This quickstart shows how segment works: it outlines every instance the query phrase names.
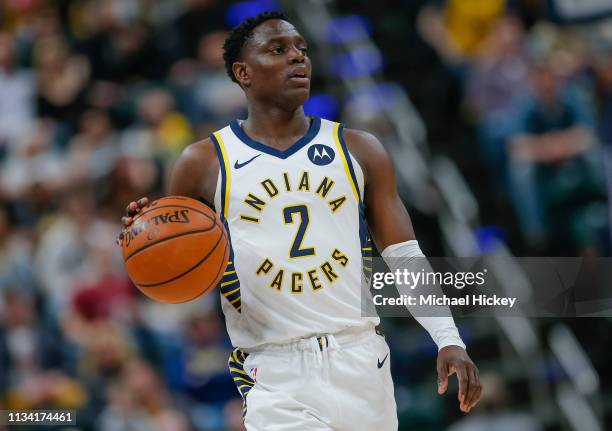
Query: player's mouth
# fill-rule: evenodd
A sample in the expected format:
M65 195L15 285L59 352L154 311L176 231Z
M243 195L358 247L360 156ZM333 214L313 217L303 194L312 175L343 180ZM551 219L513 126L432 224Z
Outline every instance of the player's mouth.
M288 79L293 82L303 84L307 84L311 81L310 80L309 76L305 73L298 72L296 73L292 73L289 77Z

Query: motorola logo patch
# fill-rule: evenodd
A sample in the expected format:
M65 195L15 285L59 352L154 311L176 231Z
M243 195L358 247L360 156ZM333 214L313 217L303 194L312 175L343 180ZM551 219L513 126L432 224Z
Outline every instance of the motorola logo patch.
M307 154L310 161L316 165L321 166L327 165L331 163L335 158L335 154L334 150L330 147L322 144L316 144L311 146L308 150Z

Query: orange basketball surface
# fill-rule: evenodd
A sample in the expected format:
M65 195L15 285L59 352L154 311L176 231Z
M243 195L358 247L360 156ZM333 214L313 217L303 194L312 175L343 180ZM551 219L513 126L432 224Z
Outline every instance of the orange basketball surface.
M228 236L218 216L206 205L194 199L180 196L170 196L156 200L142 210L134 219L133 223L123 231L121 246L126 269L129 276L136 286L146 295L161 302L178 303L189 301L213 289L221 278L227 265L229 254L229 245Z

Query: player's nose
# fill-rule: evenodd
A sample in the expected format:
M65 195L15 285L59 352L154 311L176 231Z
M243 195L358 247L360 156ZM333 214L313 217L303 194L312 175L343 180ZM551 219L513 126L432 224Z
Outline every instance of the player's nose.
M292 46L289 53L289 58L291 63L301 63L305 62L306 56L305 52L296 46Z

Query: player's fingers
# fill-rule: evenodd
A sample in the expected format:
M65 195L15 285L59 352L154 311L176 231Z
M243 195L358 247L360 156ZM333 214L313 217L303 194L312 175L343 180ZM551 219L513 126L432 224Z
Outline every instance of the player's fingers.
M477 393L478 389L478 379L477 381L475 366L469 363L466 367L466 371L468 376L468 386L469 386L464 402L464 407L467 413L473 405L473 401Z
M476 395L476 400L474 400L474 404L472 404L472 408L474 408L479 401L482 394L482 385L479 385L478 388L478 392Z
M133 220L133 218L128 216L125 216L121 218L121 221L124 227L127 227L132 224Z
M460 409L465 412L465 401L469 388L469 379L466 368L465 364L459 364L455 367L457 372L457 376L459 384L458 399L460 403Z
M482 389L479 378L479 374L478 370L475 365L471 364L469 367L470 377L470 393L467 400L467 407L468 411L472 409L476 404L480 398L481 391Z
M147 197L142 197L144 198L140 198L137 202L138 210L143 209L141 208L146 207L149 203L149 201Z
M482 391L482 386L478 386L478 389L476 394L475 399L472 404L468 411L469 411L477 405L480 400Z
M135 201L130 202L126 208L126 212L128 216L132 216L132 217L139 213L139 212L149 204L149 201L147 197L143 197Z
M443 394L446 392L448 385L448 374L447 367L445 363L437 363L437 372L438 376L437 380L438 388L438 394Z
M126 214L129 216L133 216L138 208L138 206L137 202L133 201L129 203L126 208Z

